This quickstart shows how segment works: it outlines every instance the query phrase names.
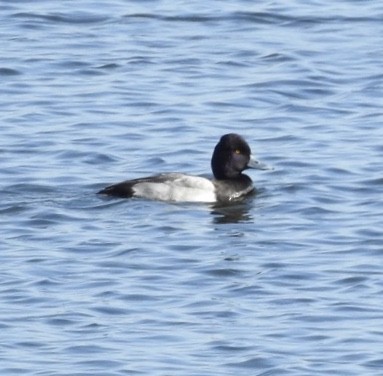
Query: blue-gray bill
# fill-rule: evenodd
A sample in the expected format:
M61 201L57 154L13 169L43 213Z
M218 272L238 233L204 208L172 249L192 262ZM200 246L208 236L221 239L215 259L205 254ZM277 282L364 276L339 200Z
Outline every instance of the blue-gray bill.
M248 168L263 170L271 170L272 168L272 167L255 159L251 156L249 161L247 165Z

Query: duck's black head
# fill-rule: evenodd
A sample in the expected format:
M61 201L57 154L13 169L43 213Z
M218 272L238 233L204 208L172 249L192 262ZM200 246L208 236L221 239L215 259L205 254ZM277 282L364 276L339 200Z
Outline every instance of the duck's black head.
M217 179L233 179L238 178L244 169L252 167L250 163L251 159L251 149L245 140L237 134L232 133L222 136L215 148L212 156L211 165L214 176Z

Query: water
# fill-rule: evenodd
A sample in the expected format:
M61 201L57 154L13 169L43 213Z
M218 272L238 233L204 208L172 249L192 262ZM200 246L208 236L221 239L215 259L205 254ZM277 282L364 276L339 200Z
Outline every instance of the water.
M2 37L0 106L1 110L0 299L0 362L3 375L320 375L376 375L383 372L382 246L383 240L381 160L383 152L382 71L383 5L379 2L350 1L228 2L145 1L51 2L3 1L0 6L0 32ZM259 193L241 204L225 207L100 198L94 193L107 184L162 171L181 171L196 174L208 174L211 152L221 134L235 131L246 137L258 159L274 166L273 171L251 172Z

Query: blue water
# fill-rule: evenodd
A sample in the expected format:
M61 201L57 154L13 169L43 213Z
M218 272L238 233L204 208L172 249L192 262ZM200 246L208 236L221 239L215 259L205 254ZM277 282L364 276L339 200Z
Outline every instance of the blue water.
M7 1L0 3L0 33L3 47L0 59L0 160L0 367L2 375L71 376L148 375L207 376L226 375L377 375L383 373L383 176L382 171L383 141L383 3L376 1L208 1ZM257 158L275 167L272 171L250 172L259 193L242 203L227 207L102 198L94 193L109 183L166 171L180 171L195 174L210 173L210 154L221 134L237 131L248 140Z

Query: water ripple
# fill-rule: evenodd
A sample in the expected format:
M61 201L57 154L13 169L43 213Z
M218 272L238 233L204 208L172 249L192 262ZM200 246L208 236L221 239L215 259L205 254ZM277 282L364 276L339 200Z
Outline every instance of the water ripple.
M22 12L11 15L15 18L30 21L39 21L40 25L45 25L51 23L55 24L59 23L76 24L86 24L101 23L107 21L109 18L104 15L98 15L93 13L83 12L62 13L42 14L35 13L29 12Z

